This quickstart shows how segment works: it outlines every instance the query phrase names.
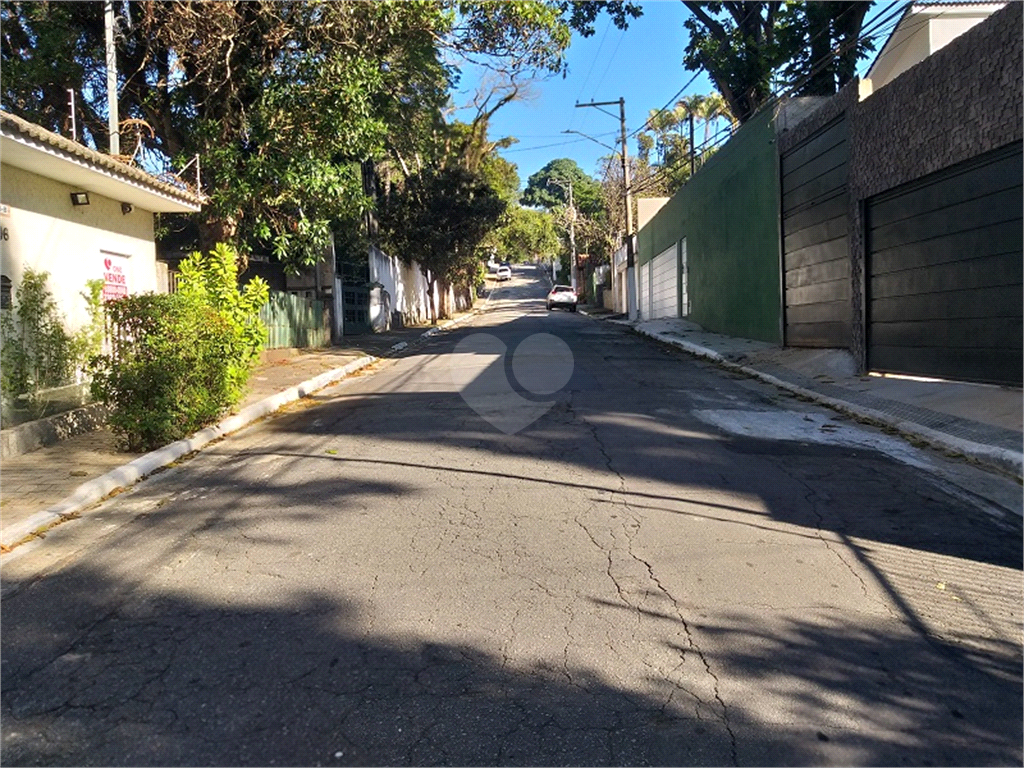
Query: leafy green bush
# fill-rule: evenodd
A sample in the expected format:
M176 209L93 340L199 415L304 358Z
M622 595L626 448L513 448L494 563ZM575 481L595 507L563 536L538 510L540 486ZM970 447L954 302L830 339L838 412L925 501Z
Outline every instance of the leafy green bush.
M267 331L259 319L259 309L266 303L269 291L265 282L257 278L239 291L235 250L219 243L210 254L194 253L180 265L179 293L171 295L128 296L106 304L111 330L111 353L94 358L92 394L112 408L109 424L129 451L151 450L187 436L215 421L242 398L246 383L266 338Z
M231 326L239 336L241 343L240 351L230 366L229 374L235 386L244 387L253 366L267 340L267 330L259 318L260 309L268 302L269 286L259 276L239 290L237 283L237 252L227 244L218 243L210 253L194 252L179 265L179 293L199 300L215 309Z
M88 324L84 326L76 332L73 338L73 344L77 364L81 367L85 368L94 356L101 354L105 335L105 316L102 297L104 282L101 278L86 281L86 290L80 294L85 301L89 320Z
M48 273L26 269L16 292L14 309L4 311L0 317L0 385L5 400L12 401L27 393L30 407L34 396L41 389L65 385L72 382L78 359L74 338L67 332L53 296L46 287Z
M110 406L109 424L125 449L135 452L154 449L189 435L213 422L240 398L241 391L230 370L241 354L243 346L239 335L220 313L196 297L178 294L148 294L127 296L107 303L106 307L113 329L110 354L98 356L93 361L92 395Z

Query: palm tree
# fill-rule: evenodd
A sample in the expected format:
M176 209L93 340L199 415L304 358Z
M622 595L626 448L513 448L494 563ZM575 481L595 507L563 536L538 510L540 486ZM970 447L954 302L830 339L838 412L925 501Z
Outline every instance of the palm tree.
M735 120L729 108L727 101L718 92L713 92L704 98L701 104L701 113L700 115L704 122L704 145L707 146L709 138L709 127L712 122L720 118L724 118L729 121L731 127L735 124Z

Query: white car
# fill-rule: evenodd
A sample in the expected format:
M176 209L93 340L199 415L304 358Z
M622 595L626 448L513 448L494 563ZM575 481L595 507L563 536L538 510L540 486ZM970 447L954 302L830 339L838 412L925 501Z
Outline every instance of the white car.
M546 299L548 311L552 310L557 307L566 308L573 312L577 311L578 298L577 294L571 286L565 285L554 285Z
M500 266L497 272L496 279L499 281L503 281L511 279L512 273L511 268L507 266Z

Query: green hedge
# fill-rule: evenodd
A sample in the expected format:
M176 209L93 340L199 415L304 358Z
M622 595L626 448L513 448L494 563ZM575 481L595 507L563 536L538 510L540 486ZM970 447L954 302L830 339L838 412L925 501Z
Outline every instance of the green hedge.
M129 296L107 303L109 353L95 357L91 365L93 396L110 407L109 424L124 448L132 452L152 450L190 435L215 421L242 398L247 381L267 335L258 318L259 309L267 300L268 286L258 278L239 291L237 284L236 252L221 243L208 254L193 253L181 266L181 286L178 294L150 294Z
M187 436L213 422L238 400L241 394L238 376L231 370L240 350L240 336L216 310L195 298L181 295L148 295L127 296L108 303L107 310L113 330L111 337L111 354L96 358L93 367L92 394L110 407L109 424L125 449L135 452L154 449Z

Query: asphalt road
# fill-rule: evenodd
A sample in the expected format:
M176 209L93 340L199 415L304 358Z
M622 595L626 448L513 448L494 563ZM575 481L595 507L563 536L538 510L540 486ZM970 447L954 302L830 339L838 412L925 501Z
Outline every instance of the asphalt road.
M788 764L973 765L1022 763L1021 518L1002 509L1019 503L1021 487L950 462L769 387L657 345L611 323L543 308L543 286L521 269L478 318L223 442L3 558L2 764L159 765L461 765Z

